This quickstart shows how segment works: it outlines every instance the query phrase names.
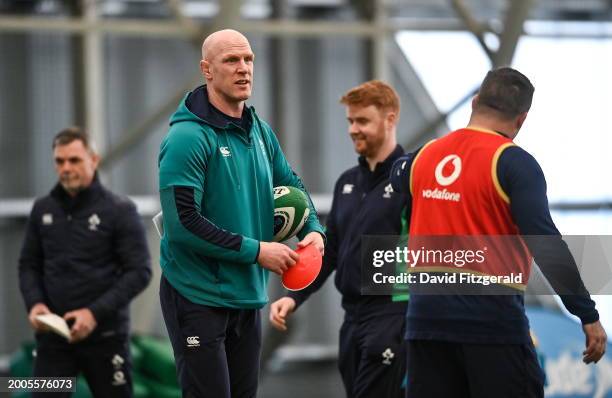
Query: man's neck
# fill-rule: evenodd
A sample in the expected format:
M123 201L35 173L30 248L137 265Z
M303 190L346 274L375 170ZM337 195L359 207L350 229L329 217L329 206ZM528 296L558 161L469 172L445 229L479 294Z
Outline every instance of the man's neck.
M374 171L376 164L380 163L387 159L389 156L395 149L397 145L396 140L390 140L384 144L374 156L370 157L366 156L366 160L368 164L370 171Z
M471 127L485 129L494 131L503 135L513 140L516 134L512 125L493 118L481 117L473 115L471 118L467 127L469 128Z
M223 113L229 116L236 118L241 118L244 107L244 101L229 102L224 96L217 92L209 86L207 86L207 89L209 101L213 106Z
M62 188L67 195L71 198L75 198L80 192L87 188L81 188L83 187L76 189L68 189L62 186Z

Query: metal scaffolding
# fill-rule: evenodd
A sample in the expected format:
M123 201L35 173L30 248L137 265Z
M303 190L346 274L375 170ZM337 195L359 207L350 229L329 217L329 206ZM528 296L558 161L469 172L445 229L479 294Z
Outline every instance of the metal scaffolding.
M107 143L104 124L105 116L103 53L102 41L105 35L169 38L183 38L198 49L207 33L225 27L232 27L244 32L281 40L291 38L321 38L346 36L361 39L370 44L364 64L369 65L369 78L389 79L391 70L398 70L396 63L397 46L392 45L393 34L401 30L437 31L460 30L472 32L482 49L491 61L491 67L510 64L530 12L537 5L550 6L548 0L499 0L506 7L499 10L498 23L479 19L472 4L465 0L453 0L432 2L439 7L443 4L454 15L432 15L427 18L391 17L390 12L404 4L406 9L429 3L416 0L402 2L385 0L366 1L354 0L344 6L361 8L363 18L335 20L307 20L291 19L284 14L273 13L274 19L246 19L241 16L242 0L220 0L217 14L207 19L195 19L185 14L185 0L162 0L169 11L169 17L141 19L103 17L100 11L100 0L80 0L78 16L63 17L35 15L0 15L0 32L34 32L69 33L81 38L82 70L76 75L81 81L77 85L84 103L75 105L76 120L82 120L97 142L103 155L102 169L106 169L140 143L171 111L186 91L201 79L200 75L188 76L176 91L167 93L167 100L147 115L119 134L120 140L111 147ZM475 92L475 87L447 112L439 112L430 100L427 104L429 122L415 128L406 147L413 147L429 138L447 120L447 116L471 98ZM424 86L401 71L397 73L404 84L411 84L421 92L426 92ZM288 62L274 62L274 67L278 76L288 76ZM281 99L275 102L277 118L282 126L284 110ZM275 98L283 99L283 78L275 83ZM485 39L486 34L498 37L499 48L492 48ZM282 2L272 1L272 7L289 7ZM280 45L277 50L286 55L288 46Z

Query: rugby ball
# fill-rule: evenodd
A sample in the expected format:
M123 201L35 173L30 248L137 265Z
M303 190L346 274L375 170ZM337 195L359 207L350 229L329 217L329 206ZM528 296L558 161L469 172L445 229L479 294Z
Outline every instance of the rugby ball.
M273 188L274 202L274 233L273 242L281 242L289 239L296 235L303 227L310 213L309 202L305 193L301 190L295 187L287 186L279 186Z

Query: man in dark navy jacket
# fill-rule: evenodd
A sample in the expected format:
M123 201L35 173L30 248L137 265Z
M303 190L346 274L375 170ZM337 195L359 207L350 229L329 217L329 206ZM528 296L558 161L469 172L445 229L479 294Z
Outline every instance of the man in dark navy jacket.
M391 188L389 174L392 164L403 154L403 150L396 142L396 128L399 117L399 99L394 89L381 81L370 81L348 91L340 101L346 106L349 134L359 158L359 164L343 173L335 184L332 207L327 220L327 244L321 272L313 284L301 291L291 292L271 305L270 320L277 329L286 330L286 318L313 293L321 287L332 272L336 270L335 283L342 296L342 305L345 311L345 319L340 332L339 366L347 396L353 398L376 397L401 397L405 365L405 356L402 341L404 330L403 315L406 309L407 297L393 296L361 296L361 248L363 235L400 235L407 224L405 217L408 196L394 192Z
M129 326L129 302L147 286L151 276L150 258L143 226L134 204L128 199L110 192L101 185L96 172L99 158L92 148L88 136L77 127L62 130L53 140L54 163L60 181L49 194L37 200L32 209L19 262L20 287L29 315L29 320L36 334L37 350L34 369L35 377L73 377L83 372L95 397L132 397L131 365L128 342ZM51 332L36 317L48 313L54 313L64 318L71 328L69 341Z

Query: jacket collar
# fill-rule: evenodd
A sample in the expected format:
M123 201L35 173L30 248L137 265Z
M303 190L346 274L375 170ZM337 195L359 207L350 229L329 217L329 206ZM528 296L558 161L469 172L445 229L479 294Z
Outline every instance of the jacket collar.
M389 174L392 166L395 161L404 154L403 148L398 144L395 149L391 153L385 160L376 164L373 173L375 175L385 174ZM370 171L368 163L364 156L359 156L358 160L360 167L363 168L369 172Z
M223 117L221 112L210 103L206 85L201 85L192 91L187 97L185 101L186 107L195 115L211 126L218 129L227 129L232 128L232 125ZM247 117L250 122L249 125L249 131L252 124L253 113L252 108L245 104L243 111L243 117Z
M82 190L73 197L69 195L59 182L55 186L51 191L50 195L59 201L64 208L74 208L92 200L101 195L103 188L99 180L98 172L96 172L91 184L86 188Z

